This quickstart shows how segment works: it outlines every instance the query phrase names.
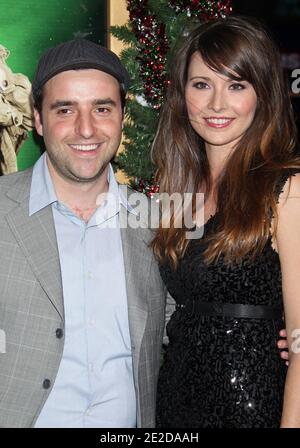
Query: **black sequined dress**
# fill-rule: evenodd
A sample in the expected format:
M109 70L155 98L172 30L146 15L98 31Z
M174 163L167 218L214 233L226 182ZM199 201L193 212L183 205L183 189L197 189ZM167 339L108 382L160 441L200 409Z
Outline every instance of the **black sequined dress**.
M202 254L206 247L205 237L215 230L217 214L204 225L204 238L191 241L187 251L175 273L167 263L161 267L161 275L170 293L178 305L167 326L167 331L170 341L164 355L164 360L159 377L157 396L157 427L238 428L279 427L282 409L285 378L287 369L276 345L279 330L285 327L281 317L274 319L256 319L203 315L184 309L182 305L195 301L255 305L282 306L282 288L279 256L272 247L270 237L262 253L254 262L246 258L239 264L226 265L221 258L214 264L208 265L204 263ZM278 195L287 178L281 180Z

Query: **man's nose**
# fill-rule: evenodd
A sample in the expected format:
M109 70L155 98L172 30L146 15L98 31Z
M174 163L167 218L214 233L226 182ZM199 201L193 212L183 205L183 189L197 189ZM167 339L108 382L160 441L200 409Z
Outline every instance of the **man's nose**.
M80 113L77 118L76 123L76 133L81 136L87 139L93 136L94 132L94 121L92 116L88 113Z

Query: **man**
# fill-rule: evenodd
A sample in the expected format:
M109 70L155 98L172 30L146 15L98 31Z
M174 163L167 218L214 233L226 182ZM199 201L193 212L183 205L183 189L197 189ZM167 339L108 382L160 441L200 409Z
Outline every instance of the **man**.
M152 233L147 229L120 226L134 211L118 186L109 162L115 155L121 139L125 96L128 85L128 74L114 53L89 41L77 39L62 44L47 51L40 60L33 83L34 114L36 130L44 139L46 151L32 169L3 177L0 182L0 239L2 259L0 270L0 329L5 338L5 353L0 353L0 427L153 427L155 423L155 396L164 321L165 291L149 243ZM107 200L99 199L105 193Z

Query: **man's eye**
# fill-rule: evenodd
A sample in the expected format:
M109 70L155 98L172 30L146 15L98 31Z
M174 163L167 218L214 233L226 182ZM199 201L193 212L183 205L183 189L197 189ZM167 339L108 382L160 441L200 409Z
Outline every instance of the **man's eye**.
M58 110L58 114L65 115L66 115L72 112L70 109L66 108L62 109L60 109Z
M109 111L109 109L104 107L100 107L96 109L98 113L103 113L101 114L105 113L108 113Z
M3 80L2 85L3 87L7 87L8 85L8 81L7 80Z

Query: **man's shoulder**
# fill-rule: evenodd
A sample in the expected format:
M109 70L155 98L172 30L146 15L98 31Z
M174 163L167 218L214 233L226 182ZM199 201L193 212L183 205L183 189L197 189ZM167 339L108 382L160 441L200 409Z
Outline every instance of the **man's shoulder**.
M7 174L0 176L0 184L1 188L7 186L12 186L16 184L20 183L25 180L31 178L32 174L32 167L25 170L16 172L15 173Z
M32 174L32 168L30 168L25 170L14 173L4 175L0 177L0 196L6 195L7 191L12 191L17 193L21 193L29 190L31 182Z

